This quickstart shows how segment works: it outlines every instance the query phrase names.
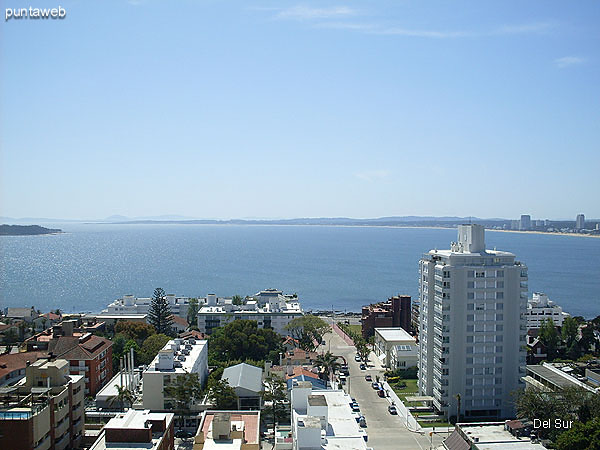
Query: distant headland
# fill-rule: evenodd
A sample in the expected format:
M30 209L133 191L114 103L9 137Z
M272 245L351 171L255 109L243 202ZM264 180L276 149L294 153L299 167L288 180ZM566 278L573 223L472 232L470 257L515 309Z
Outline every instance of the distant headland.
M0 236L11 236L34 235L38 235L51 234L62 233L62 229L51 229L47 228L37 225L12 225L2 224L0 227Z

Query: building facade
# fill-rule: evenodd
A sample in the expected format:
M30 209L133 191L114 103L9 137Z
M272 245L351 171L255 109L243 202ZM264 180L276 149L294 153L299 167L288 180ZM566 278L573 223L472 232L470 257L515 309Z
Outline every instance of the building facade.
M578 229L584 229L585 227L585 218L584 214L578 214L576 217L576 223L575 228Z
M123 297L115 300L108 305L106 309L102 311L102 315L132 315L147 314L150 308L152 298L139 298L132 295L124 295ZM189 305L189 297L179 297L174 294L167 294L165 298L171 309L172 314L185 318L187 316L187 312ZM199 302L201 303L206 299L198 298Z
M546 294L536 292L527 303L526 317L527 327L529 329L539 329L543 321L549 318L553 321L555 326L561 327L565 318L571 316L565 312L564 313L561 307L550 300Z
M361 321L362 327L362 336L366 339L373 335L375 328L394 327L400 327L409 332L411 331L411 317L412 313L411 304L411 297L407 295L400 295L389 298L386 302L382 302L365 306L362 307Z
M162 450L175 450L174 435L174 413L154 413L147 410L138 410L130 409L126 413L120 414L113 418L106 424L98 438L89 450L127 449Z
M527 267L516 260L513 253L485 249L484 228L479 225L460 225L458 229L458 242L451 243L451 250L430 250L419 262L420 286L420 310L418 387L420 394L433 396L435 408L449 416L456 415L458 403L457 394L461 399L461 415L469 417L508 417L514 413L510 393L523 386L520 377L524 375L526 360L526 347Z
M66 320L38 334L24 342L28 351L45 351L57 358L65 359L70 362L70 375L83 375L85 382L85 394L93 396L113 377L112 360L112 341L103 337L97 336L89 332L81 331L78 320Z
M233 321L242 319L256 321L259 328L269 328L282 335L288 334L284 327L294 319L304 315L296 296L284 295L281 291L274 289L266 289L255 294L251 299L247 299L241 304L233 304L232 298L218 298L213 294L208 294L206 303L198 312L198 328L202 333L211 334L214 328L221 327Z
M384 366L391 369L402 368L416 367L418 359L417 349L415 339L402 328L375 328L374 352Z
M531 228L531 216L529 215L521 215L519 229L522 230L530 230Z
M198 374L200 383L204 386L208 373L208 351L207 340L184 339L177 339L169 341L160 351L148 367L143 373L143 408L154 411L162 411L175 409L175 400L165 396L164 387L176 381L178 376L188 373Z
M40 359L26 367L26 381L16 386L8 386L0 388L0 395L2 399L0 406L0 448L15 450L59 450L78 447L84 431L84 376L69 375L69 362L61 359Z

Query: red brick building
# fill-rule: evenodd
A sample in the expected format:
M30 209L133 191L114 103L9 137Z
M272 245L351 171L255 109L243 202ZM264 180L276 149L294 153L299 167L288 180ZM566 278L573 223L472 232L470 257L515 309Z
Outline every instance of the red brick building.
M389 298L386 302L382 302L365 306L362 309L362 334L365 339L374 335L374 328L400 327L410 333L411 331L411 297L406 295L400 295Z
M70 375L83 375L85 379L85 395L93 396L113 377L112 362L112 342L108 339L83 331L76 331L77 321L64 321L50 329L38 334L26 341L27 349L31 351L46 351L55 358L65 359L70 362Z

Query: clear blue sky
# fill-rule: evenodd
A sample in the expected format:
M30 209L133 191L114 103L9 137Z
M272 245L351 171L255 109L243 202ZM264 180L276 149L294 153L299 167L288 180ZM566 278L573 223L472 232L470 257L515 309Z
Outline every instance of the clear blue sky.
M63 5L68 13L63 21L10 20L1 23L0 215L15 217L95 218L118 214L133 216L176 214L202 218L335 216L370 217L397 215L472 215L482 217L514 217L527 212L538 218L574 218L578 212L600 218L600 1L432 2L408 1L159 1L2 1L2 15L6 7Z

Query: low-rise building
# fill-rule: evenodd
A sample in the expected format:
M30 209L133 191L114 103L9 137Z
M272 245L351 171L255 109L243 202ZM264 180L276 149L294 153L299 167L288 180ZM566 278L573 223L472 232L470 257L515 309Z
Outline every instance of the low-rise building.
M85 394L93 396L113 377L112 362L112 341L88 332L78 331L79 321L75 320L66 320L49 329L35 335L24 342L28 351L45 351L57 358L65 359L70 362L70 374L75 375L83 375L85 379Z
M527 325L527 329L532 329L541 328L542 322L549 318L554 322L555 326L561 327L565 318L571 316L565 312L564 313L561 307L550 300L546 294L538 292L533 293L532 299L528 300L526 313Z
M262 408L262 394L263 389L262 380L262 369L245 363L241 363L224 369L221 379L227 381L229 385L233 388L238 398L238 410L253 410Z
M350 407L351 397L342 390L313 390L311 383L306 381L294 383L291 393L291 407L292 411L291 422L292 439L282 436L276 436L275 449L282 450L321 449L344 449L363 450L367 448L367 433L360 427L355 418Z
M84 429L84 378L79 375L69 375L69 362L62 359L40 359L26 367L26 379L17 385L0 387L0 395L2 402L0 406L0 448L15 450L62 450L66 448L78 448Z
M210 410L202 413L200 424L196 435L194 439L193 450L211 450L223 448L230 450L260 450L260 411L222 411Z
M4 354L0 355L0 386L14 385L24 377L26 373L26 367L30 364L47 355L45 352L17 352L19 353Z
M455 425L455 430L443 443L444 448L449 450L546 450L545 446L526 437L513 435L509 430L506 422L483 422L481 423L460 423Z
M411 328L412 311L411 304L411 297L407 295L400 295L389 298L386 302L382 302L365 306L362 307L362 316L361 320L362 326L362 334L365 339L373 336L375 328L394 327L400 327L409 332Z
M148 314L152 300L152 298L136 297L133 295L124 295L123 297L115 300L106 307L102 312L103 315L131 315ZM167 294L165 298L173 314L182 317L186 318L190 299L187 297L179 297L173 294ZM206 299L199 299L200 304Z
M175 406L175 400L164 395L164 387L175 381L178 376L188 373L198 374L200 383L204 384L208 374L208 348L206 340L184 339L177 338L168 342L160 351L148 367L143 373L143 408L155 411L172 410Z
M174 413L158 413L145 410L138 410L130 409L126 413L120 414L110 420L105 426L97 439L89 450L133 450L137 449L152 450L174 450Z
M289 295L284 295L281 291L274 289L267 289L257 293L250 300L246 299L242 304L234 304L231 298L218 298L213 294L208 294L206 304L198 311L198 329L202 332L210 334L214 328L221 327L235 320L243 319L256 321L259 328L269 328L282 335L288 334L284 327L294 319L304 314L296 297Z
M401 368L416 367L418 362L418 353L415 338L402 328L375 328L374 352L384 366L392 369Z
M570 374L570 367L566 365L561 366L551 363L543 363L540 365L526 365L526 374L522 379L525 383L525 388L538 390L548 392L559 392L566 388L577 388L584 389L592 393L599 393L600 389L589 385Z

